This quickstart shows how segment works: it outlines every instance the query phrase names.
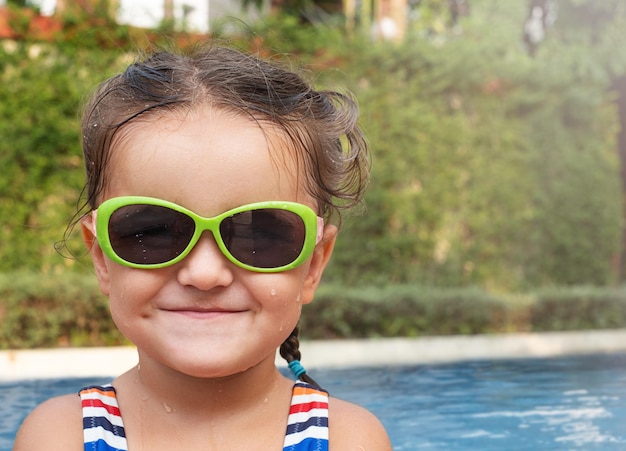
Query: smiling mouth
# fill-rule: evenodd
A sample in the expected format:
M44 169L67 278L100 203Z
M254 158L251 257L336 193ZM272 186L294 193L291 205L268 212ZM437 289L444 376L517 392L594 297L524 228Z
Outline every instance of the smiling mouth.
M165 312L170 313L176 314L184 316L191 318L202 319L207 319L225 317L235 314L242 313L245 311L241 310L228 310L216 308L207 309L191 308L179 308L175 309L164 309Z

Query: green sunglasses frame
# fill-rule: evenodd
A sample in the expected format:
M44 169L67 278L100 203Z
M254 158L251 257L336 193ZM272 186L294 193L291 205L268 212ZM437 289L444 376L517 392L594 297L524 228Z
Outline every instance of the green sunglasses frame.
M320 217L309 207L299 203L283 201L271 201L252 203L232 209L214 217L203 217L175 203L156 198L139 196L122 196L108 199L92 212L96 238L100 247L105 255L113 261L124 266L143 269L153 269L166 267L174 264L182 260L188 255L198 242L203 232L210 231L222 254L231 262L237 266L255 272L269 273L282 272L295 268L305 262L312 254L316 246L322 240L324 225L324 220ZM191 218L195 224L195 229L189 243L179 255L172 259L162 263L150 264L140 264L127 261L120 257L113 248L109 237L108 228L109 221L114 212L120 208L133 205L150 205L164 207L183 214ZM224 243L219 230L220 223L225 219L238 213L262 209L275 209L288 211L296 214L302 219L305 227L305 238L302 250L296 259L289 264L273 268L260 268L246 264L236 259L229 251Z

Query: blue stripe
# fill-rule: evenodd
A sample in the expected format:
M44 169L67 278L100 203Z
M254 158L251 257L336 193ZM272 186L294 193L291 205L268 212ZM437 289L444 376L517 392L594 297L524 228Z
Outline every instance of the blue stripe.
M284 447L283 451L329 451L328 440L325 439L307 438L294 445Z
M84 451L128 451L125 449L121 449L113 447L100 438L97 442L89 442L84 444Z
M103 417L83 417L83 430L100 427L104 428L103 429L112 433L116 436L122 437L126 438L124 427L113 425L107 418Z
M288 435L303 431L313 426L328 427L328 417L311 417L305 422L296 423L288 424L286 434Z

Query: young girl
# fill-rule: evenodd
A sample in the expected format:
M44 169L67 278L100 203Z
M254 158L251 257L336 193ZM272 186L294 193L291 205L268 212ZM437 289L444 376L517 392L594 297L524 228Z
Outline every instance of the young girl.
M335 243L339 209L359 202L367 179L368 160L365 142L356 124L356 106L350 99L336 92L315 91L296 74L226 47L209 47L187 55L162 52L134 64L101 85L86 108L82 126L89 212L80 219L84 240L89 248L101 290L109 297L112 316L119 329L138 347L139 364L104 387L87 387L77 395L55 398L39 406L25 421L17 437L14 450L314 450L391 450L389 439L379 421L364 409L331 397L308 377L299 362L297 325L303 305L311 302ZM274 362L277 347L298 379L295 383L281 375Z

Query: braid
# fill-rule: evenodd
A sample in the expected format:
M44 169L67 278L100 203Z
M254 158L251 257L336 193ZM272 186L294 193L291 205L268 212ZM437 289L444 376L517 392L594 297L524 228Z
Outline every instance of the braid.
M287 339L282 344L279 351L281 356L290 364L293 362L299 362L301 359L301 354L299 348L299 328L297 325ZM297 377L304 382L308 383L318 388L322 388L319 384L305 372L304 372L297 376Z

